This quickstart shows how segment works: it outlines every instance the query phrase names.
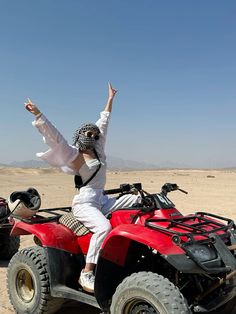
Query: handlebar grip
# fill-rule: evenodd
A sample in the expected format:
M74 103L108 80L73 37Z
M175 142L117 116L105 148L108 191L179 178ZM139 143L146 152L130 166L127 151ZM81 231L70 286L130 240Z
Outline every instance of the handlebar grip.
M110 194L114 194L121 193L123 190L120 188L116 188L118 189L114 189L104 190L103 194L106 195Z
M178 190L186 194L188 194L188 192L182 189L178 188Z

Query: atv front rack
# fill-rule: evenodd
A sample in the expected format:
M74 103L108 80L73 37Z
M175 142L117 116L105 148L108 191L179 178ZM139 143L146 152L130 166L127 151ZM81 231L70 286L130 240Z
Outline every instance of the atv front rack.
M181 247L194 262L207 274L212 274L227 273L236 269L236 262L235 258L226 245L225 246L224 240L228 238L234 239L235 244L235 235L233 235L236 228L233 220L213 214L201 212L198 212L191 216L172 219L151 218L146 221L145 225L148 227L171 235L172 242ZM214 247L218 254L214 257L204 260L201 259L196 252L199 250L199 245L203 245L202 248L206 248L211 251L210 247ZM224 266L220 265L222 260L224 262ZM185 243L184 238L188 240Z
M206 237L204 238L209 238L210 234L219 232L221 237L228 231L231 229L236 229L234 221L228 218L205 212L196 212L194 215L190 216L172 219L158 218L150 218L146 220L145 225L146 226L153 229L166 233L171 234L174 236L185 237L190 240L194 242L194 237L199 236ZM224 221L222 222L218 221L214 219L208 219L210 218L215 218L219 220ZM166 226L160 226L160 223L162 223ZM181 229L181 231L178 230Z

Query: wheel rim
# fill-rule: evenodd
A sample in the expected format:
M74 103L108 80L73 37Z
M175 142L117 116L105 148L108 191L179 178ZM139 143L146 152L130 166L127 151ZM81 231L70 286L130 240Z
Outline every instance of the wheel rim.
M16 287L18 296L25 302L29 303L33 298L35 294L35 290L34 283L33 279L30 273L30 272L25 269L23 269L19 271L16 278Z
M133 299L126 302L126 304L124 306L123 313L126 314L160 314L160 313L153 304L152 304L146 300L138 299Z

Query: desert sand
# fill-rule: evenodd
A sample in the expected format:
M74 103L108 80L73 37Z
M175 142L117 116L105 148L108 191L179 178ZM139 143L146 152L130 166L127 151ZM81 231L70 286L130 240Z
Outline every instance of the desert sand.
M181 212L186 214L198 211L206 211L221 215L236 220L236 170L150 170L146 171L108 171L106 188L117 188L122 183L131 183L142 182L143 189L151 193L159 192L163 184L167 182L176 183L184 190L188 191L187 195L178 191L172 192L169 196L176 206ZM40 192L42 199L42 208L48 208L66 206L70 206L75 190L73 184L73 176L66 175L53 169L32 169L10 168L0 168L0 196L7 198L13 191L25 190L29 187L34 187ZM0 314L7 314L15 313L8 299L6 288L6 274L7 262L0 261ZM84 306L76 302L69 302L58 313L84 313L99 313L99 311L90 308L86 310ZM21 248L27 247L33 244L32 236L21 236Z

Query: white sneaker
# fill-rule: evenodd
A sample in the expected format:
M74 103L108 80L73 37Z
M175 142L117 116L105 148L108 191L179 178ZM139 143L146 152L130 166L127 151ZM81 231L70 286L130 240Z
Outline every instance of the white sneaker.
M80 274L79 283L85 291L92 293L94 292L94 285L95 277L93 273L93 271L86 272L85 273L83 269Z

